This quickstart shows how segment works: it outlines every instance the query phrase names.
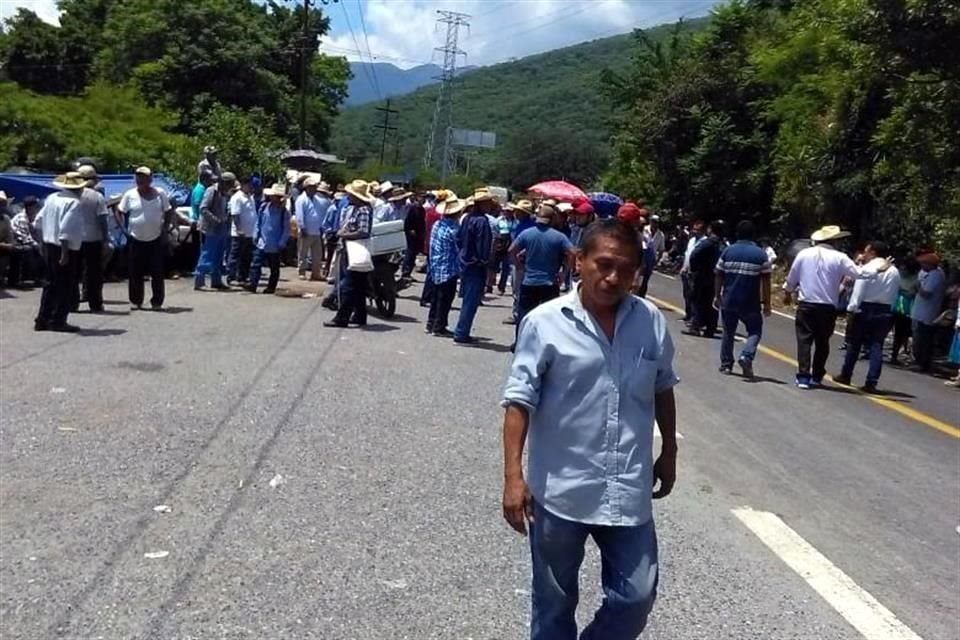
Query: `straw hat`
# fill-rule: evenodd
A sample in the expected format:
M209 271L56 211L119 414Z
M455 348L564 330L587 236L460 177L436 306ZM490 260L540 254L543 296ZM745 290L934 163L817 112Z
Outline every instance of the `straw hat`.
M3 190L0 190L0 201L4 202L8 202L11 200Z
M845 238L851 236L850 232L844 231L838 226L832 225L828 225L814 232L811 236L811 240L815 242L828 242L834 240Z
M321 180L317 186L317 191L325 194L329 196L332 195L332 191L330 185L324 181Z
M140 166L135 170L135 174L138 174L148 176L152 176L152 170L148 167L144 166Z
M86 180L77 172L70 172L56 177L53 181L53 186L59 189L70 190L80 190L87 186Z
M484 187L475 190L473 196L473 201L476 203L487 201L492 201L496 200L495 196L490 192L488 188Z
M534 213L534 207L531 201L526 199L522 199L515 203L508 203L507 207L515 211L522 212L532 216Z
M87 181L89 186L97 182L99 176L98 175L96 169L93 165L85 164L78 167L77 171L83 179Z
M344 189L344 190L348 195L367 203L371 202L371 196L369 191L370 187L369 183L361 179L357 179L348 184Z
M400 187L397 187L393 189L395 193L389 196L387 199L390 202L396 202L404 200L408 198L413 195L411 192Z
M280 183L274 183L272 186L263 190L263 194L265 197L269 197L273 196L282 197L286 195L286 189L284 184Z
M436 210L440 215L447 216L452 216L457 215L463 212L467 205L466 201L455 197L449 198L437 204Z

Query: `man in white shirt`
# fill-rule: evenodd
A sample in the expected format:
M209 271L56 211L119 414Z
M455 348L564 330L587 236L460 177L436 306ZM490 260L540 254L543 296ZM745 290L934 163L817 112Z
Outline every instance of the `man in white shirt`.
M869 368L863 389L868 392L875 392L881 374L883 345L893 323L892 306L899 292L900 275L897 269L888 265L884 257L889 254L888 247L883 242L872 241L865 248L863 273L871 275L870 279L859 279L855 282L852 294L848 304L849 340L841 374L833 377L835 382L849 385L861 350L865 345L869 354Z
M323 223L331 203L329 186L320 180L319 176L311 175L303 183L303 191L295 200L295 215L299 233L298 246L299 259L298 270L301 279L306 279L306 274L309 264L311 280L324 280L323 269L325 254L325 241L323 231Z
M229 210L231 221L231 242L228 262L227 285L236 282L247 283L253 251L253 238L257 215L256 202L254 196L254 188L252 183L249 179L242 182L241 189L232 195L229 202Z
M660 218L657 214L650 217L650 223L647 228L647 233L650 239L651 244L655 253L656 263L658 265L665 250L665 235L660 226Z
M142 166L135 170L136 187L125 192L118 205L119 215L126 220L117 220L126 230L128 238L129 263L128 293L131 310L142 309L144 298L144 276L150 274L152 295L150 302L152 310L159 311L162 307L165 295L164 270L164 260L166 235L164 231L169 224L173 211L166 193L152 186L152 172L148 167Z
M798 350L798 372L796 378L797 388L804 389L821 386L829 353L829 343L835 327L839 304L841 283L846 278L856 279L862 277L859 269L852 259L832 246L833 242L850 236L849 232L843 231L838 226L825 226L811 236L814 246L802 250L795 258L784 285L786 303L790 305L792 292L798 291L799 302L795 322Z
M55 179L52 185L62 191L49 195L35 222L42 232L48 280L43 289L40 306L34 327L36 331L78 332L80 328L67 324L67 318L70 311L72 292L75 285L83 234L80 210L80 196L86 183L79 173L71 172Z
M82 219L82 236L81 259L79 265L78 280L82 281L82 295L79 289L80 281L73 289L72 311L77 311L81 302L86 300L92 313L103 312L103 276L104 250L109 244L109 237L107 227L108 212L104 196L96 189L99 178L93 165L83 165L78 168L78 172L87 183L80 196L80 211Z
M696 218L691 222L690 234L684 254L683 264L680 273L685 314L683 320L689 324L692 320L693 316L692 285L692 279L690 269L690 259L696 246L704 237L704 223L702 219Z

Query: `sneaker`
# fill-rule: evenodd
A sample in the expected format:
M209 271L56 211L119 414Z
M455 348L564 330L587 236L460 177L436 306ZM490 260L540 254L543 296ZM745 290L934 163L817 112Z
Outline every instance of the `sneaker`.
M424 333L428 335L432 335L433 334L433 330L431 327L427 326L425 326L424 329Z
M728 375L732 374L733 370L732 369L732 365L721 365L718 370L720 374Z
M867 382L860 388L863 392L871 394L876 394L878 391L878 387L876 383Z
M129 307L130 311L142 310L143 308L142 304L137 304L131 303Z
M345 323L340 323L332 320L330 321L325 321L323 324L324 327L333 328L345 328L349 325Z
M754 374L752 362L748 359L742 357L738 359L738 364L741 369L744 378L753 378Z
M437 337L450 338L454 337L454 333L445 328L437 330L433 330L433 335Z
M50 326L50 330L57 332L70 333L76 333L80 331L79 327L64 322L64 323Z
M810 383L811 388L822 388L823 386L823 379L821 378L811 378Z
M811 388L811 381L809 376L797 375L796 380L796 387L803 390L807 390Z
M851 385L851 378L847 376L840 374L837 375L833 376L833 382L847 386Z

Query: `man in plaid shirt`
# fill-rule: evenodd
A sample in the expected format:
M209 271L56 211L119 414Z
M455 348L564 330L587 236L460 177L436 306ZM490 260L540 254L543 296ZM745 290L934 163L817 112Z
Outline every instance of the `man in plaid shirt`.
M450 337L454 334L447 329L449 312L456 294L458 279L460 274L459 241L460 227L457 220L466 203L458 199L450 199L437 204L436 212L443 216L434 226L430 235L429 254L429 279L433 284L430 309L425 332L436 336Z
M341 253L340 280L340 289L341 303L336 314L332 320L324 323L324 327L345 327L352 324L362 327L366 325L367 319L366 299L367 291L368 273L349 270L346 249ZM342 241L367 239L371 236L372 224L371 196L366 182L362 180L354 180L344 190L350 202L343 213L341 225L338 235Z

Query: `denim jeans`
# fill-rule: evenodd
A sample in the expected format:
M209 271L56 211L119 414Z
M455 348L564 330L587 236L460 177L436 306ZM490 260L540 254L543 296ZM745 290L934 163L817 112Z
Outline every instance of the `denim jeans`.
M864 303L850 324L849 342L845 355L842 371L842 375L848 378L852 377L856 363L863 347L867 347L869 354L869 368L866 379L868 385L875 385L881 376L882 366L883 345L893 323L893 316L890 304Z
M734 310L722 309L721 314L723 326L723 332L721 344L721 365L733 367L734 361L733 347L737 328L740 322L744 324L748 337L739 357L750 362L754 360L762 334L763 318L759 310L743 313Z
M455 339L464 339L469 337L475 317L484 293L486 278L486 269L473 267L464 270L461 279L461 286L462 300L460 313L455 332Z
M199 287L205 285L206 273L211 275L211 283L215 288L223 285L222 279L223 261L229 239L228 234L219 233L215 234L206 233L204 237L201 252L195 272L195 285Z
M530 525L530 541L533 576L532 587L531 640L578 640L575 613L579 598L579 570L583 559L586 537L592 536L601 553L603 602L580 636L580 640L635 640L645 627L655 599L658 580L658 547L653 519L643 525L630 527L598 526L565 520L550 513L539 504L535 504L534 522Z

